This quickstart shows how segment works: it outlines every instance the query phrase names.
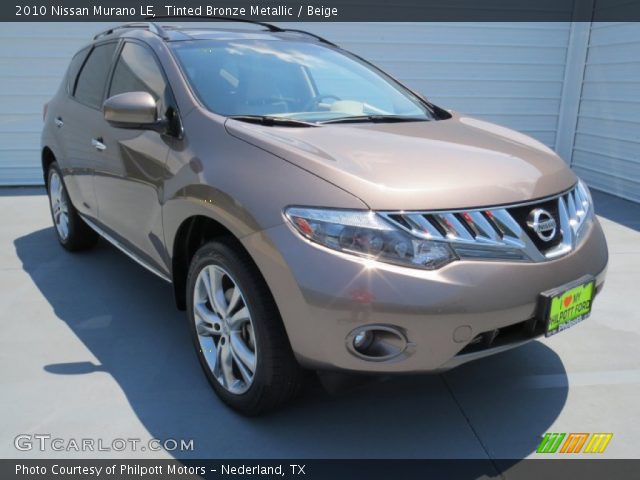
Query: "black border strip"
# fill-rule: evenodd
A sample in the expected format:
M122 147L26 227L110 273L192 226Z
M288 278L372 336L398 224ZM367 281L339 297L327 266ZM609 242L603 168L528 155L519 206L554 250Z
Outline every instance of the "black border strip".
M165 10L166 4L194 9L190 15L209 15L207 7L236 9L222 14L239 18L270 22L294 21L383 22L410 22L443 21L470 22L486 21L499 22L554 22L577 21L617 22L640 21L640 2L636 0L400 0L396 2L377 0L324 0L318 3L307 0L223 0L219 1L183 0L169 1L157 0L140 0L136 2L117 0L102 0L94 2L83 0L19 0L15 2L3 2L0 6L0 22L39 21L112 21L123 22L142 21L150 11L157 15L172 15L176 13ZM134 11L124 15L101 15L95 8L128 7ZM60 15L60 11L75 12L82 7L87 8L87 13L79 15ZM20 5L30 8L31 15L17 14ZM196 17L179 21L203 21ZM310 14L310 6L316 9Z
M16 479L38 479L42 480L68 478L81 479L144 479L165 480L255 478L266 479L344 480L435 479L458 479L501 478L523 480L553 479L557 478L591 480L636 478L640 467L640 460L627 460L595 459L594 455L581 459L563 459L563 455L553 455L554 459L527 459L523 460L493 459L407 460L307 460L299 459L237 460L16 460L0 460L0 476L3 480ZM53 468L80 469L72 475L53 474ZM258 470L251 471L252 467L280 468L272 474L263 474ZM114 468L116 473L108 474L110 468ZM100 474L96 476L95 468L100 468ZM35 473L24 473L30 469Z

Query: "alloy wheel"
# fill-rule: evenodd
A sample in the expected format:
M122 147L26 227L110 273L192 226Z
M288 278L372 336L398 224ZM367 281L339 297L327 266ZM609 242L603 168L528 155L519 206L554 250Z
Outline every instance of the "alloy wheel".
M51 175L49 189L50 202L55 226L59 236L64 241L66 241L69 235L69 217L68 206L64 189L64 185L60 176L55 170Z
M217 265L207 265L199 273L195 284L193 305L195 326L201 351L211 372L221 386L231 393L239 395L247 391L253 383L257 365L257 346L251 316L240 287L227 271Z

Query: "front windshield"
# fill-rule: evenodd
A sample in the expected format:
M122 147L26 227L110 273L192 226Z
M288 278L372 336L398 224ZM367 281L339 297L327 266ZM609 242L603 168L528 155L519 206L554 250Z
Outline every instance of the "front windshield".
M354 57L315 43L272 40L241 39L237 40L203 40L176 42L171 45L193 89L203 104L213 112L226 116L244 116L251 115L281 117L309 122L319 122L370 116L383 116L406 117L418 120L432 120L433 116L424 103L394 81Z

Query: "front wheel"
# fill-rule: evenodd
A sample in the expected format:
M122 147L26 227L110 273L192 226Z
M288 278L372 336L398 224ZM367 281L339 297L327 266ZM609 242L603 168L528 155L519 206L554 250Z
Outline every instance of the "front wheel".
M246 415L253 415L276 407L293 397L301 384L301 370L295 359L276 306L266 284L250 258L230 239L208 243L200 248L191 262L187 284L188 313L192 335L200 363L211 385L222 400L232 408Z

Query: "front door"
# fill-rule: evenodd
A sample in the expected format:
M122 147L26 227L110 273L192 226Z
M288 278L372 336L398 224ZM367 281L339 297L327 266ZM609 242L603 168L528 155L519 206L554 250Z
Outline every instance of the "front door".
M99 210L99 221L113 235L142 260L163 272L168 274L162 227L161 196L166 174L165 166L169 149L167 137L155 131L117 128L110 126L103 118L103 132L100 138L100 147L99 159L96 163L94 181ZM171 95L164 77L152 51L146 46L133 41L127 41L123 45L116 63L106 97L128 92L143 91L150 93L158 103L158 111L162 116L171 106Z

